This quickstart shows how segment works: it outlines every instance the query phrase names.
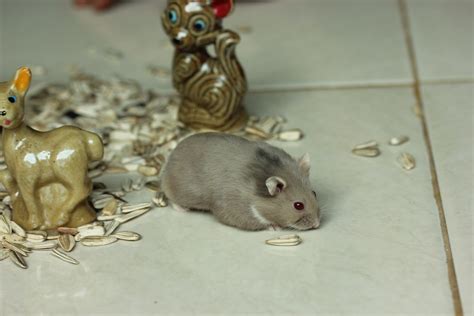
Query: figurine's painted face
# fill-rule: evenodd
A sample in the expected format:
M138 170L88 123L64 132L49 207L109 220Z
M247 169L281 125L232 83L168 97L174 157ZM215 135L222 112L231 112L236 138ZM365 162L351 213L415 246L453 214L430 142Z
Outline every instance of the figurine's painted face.
M216 19L215 10L212 6L197 1L181 0L172 0L168 2L167 7L163 13L161 18L164 29L174 45L179 49L184 50L191 50L199 45L197 39L221 28L220 20Z
M25 96L30 84L31 78L31 73L29 69L25 67L18 69L13 80L8 82L0 82L0 124L3 128L10 129L16 128L22 123L24 114L24 102Z

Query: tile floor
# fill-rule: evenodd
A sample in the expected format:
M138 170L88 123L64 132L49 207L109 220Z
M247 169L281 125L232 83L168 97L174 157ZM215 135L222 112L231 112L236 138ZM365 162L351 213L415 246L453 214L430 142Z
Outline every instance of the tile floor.
M48 255L36 254L29 260L30 268L23 272L5 261L0 264L0 315L37 315L270 314L305 315L450 315L473 314L472 285L473 107L473 2L467 0L439 1L353 0L237 1L236 11L225 23L230 28L250 26L252 32L243 34L238 53L246 69L251 90L246 101L249 112L259 115L281 114L288 118L289 126L301 127L307 135L300 143L276 143L294 155L308 151L312 157L312 180L324 205L322 226L318 230L300 233L305 243L293 248L272 248L261 243L276 232L244 232L221 225L208 215L158 209L126 226L145 235L141 242L94 249L80 249L74 254L82 263L78 266L65 265ZM43 65L48 71L47 76L34 78L34 83L67 80L68 65L74 64L89 72L105 76L115 73L138 80L146 87L169 93L172 89L168 79L152 77L144 68L150 63L169 67L172 50L161 30L158 15L164 1L140 0L130 1L103 15L74 10L66 0L0 0L0 69L2 78L8 77L20 65ZM374 138L381 143L382 155L374 159L353 157L349 152L353 144ZM408 55L407 34L411 35L422 94L418 101L413 90L412 61ZM408 151L417 158L417 168L410 172L402 171L394 160L401 151ZM125 58L117 63L89 53L90 48L112 48L123 51ZM406 133L412 140L400 148L384 145L388 137ZM449 237L456 277L450 279L443 235ZM413 113L414 104L422 102L430 138L424 137L420 118ZM432 184L432 170L436 173L441 194L437 202ZM440 227L439 201L446 219L448 236ZM116 176L103 179L113 187L123 179ZM453 285L458 285L461 301L457 300ZM407 17L410 28L404 28L402 17ZM135 202L144 199L144 193L134 196ZM429 153L433 154L434 164L430 164ZM427 139L433 150L427 151Z

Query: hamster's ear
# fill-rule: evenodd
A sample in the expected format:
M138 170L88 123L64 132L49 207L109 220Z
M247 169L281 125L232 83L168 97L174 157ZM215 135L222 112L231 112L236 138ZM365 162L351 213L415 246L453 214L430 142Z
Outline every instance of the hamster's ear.
M230 13L233 9L233 0L211 0L211 7L213 8L214 14L218 19L221 19L225 17L230 14Z
M303 156L298 159L298 164L300 169L304 174L309 176L310 166L310 158L309 153L305 153Z
M31 72L29 68L25 67L20 67L17 71L15 75L15 78L13 79L11 88L21 95L25 95L27 91L29 88L31 80Z
M283 191L286 186L286 182L281 178L276 176L272 176L267 179L265 183L267 187L268 191L271 196L274 196L278 193Z

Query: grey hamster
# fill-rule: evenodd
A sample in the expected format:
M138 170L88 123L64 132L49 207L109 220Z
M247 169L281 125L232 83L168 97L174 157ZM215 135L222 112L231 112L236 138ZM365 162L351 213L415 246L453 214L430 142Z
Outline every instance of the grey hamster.
M241 137L220 133L199 133L184 139L171 154L161 174L162 187L169 200L179 208L208 211L212 212L220 222L245 230L260 230L276 227L304 230L316 228L320 225L320 212L315 193L312 189L309 178L309 155L305 154L297 161L283 150L263 142L254 142Z

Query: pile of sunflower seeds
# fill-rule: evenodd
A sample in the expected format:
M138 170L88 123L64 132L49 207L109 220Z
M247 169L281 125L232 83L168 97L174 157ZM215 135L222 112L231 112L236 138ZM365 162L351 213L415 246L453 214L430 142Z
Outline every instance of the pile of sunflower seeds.
M61 227L56 230L46 231L25 231L11 219L10 197L7 192L0 191L0 260L8 258L19 267L27 268L26 258L33 251L50 251L52 255L68 263L75 264L80 262L68 254L79 244L83 246L104 246L121 240L134 241L142 238L138 233L126 231L118 231L119 226L146 213L154 207L163 207L168 205L157 177L169 154L183 138L198 132L185 127L177 118L179 99L174 96L164 96L152 91L146 91L137 82L120 78L105 80L81 72L76 68L72 68L71 80L64 84L48 84L32 88L27 103L28 124L36 129L45 131L65 125L74 125L97 133L103 138L105 150L104 159L89 166L89 176L94 179L107 174L116 173L130 174L120 189L113 191L101 182L96 182L89 200L98 212L97 222L77 228ZM299 141L303 136L302 130L297 129L284 130L285 119L280 116L270 116L261 118L252 116L245 127L233 134L257 140ZM151 201L130 206L124 198L130 192L142 190L144 187L154 193ZM6 168L2 151L0 155L0 170Z

